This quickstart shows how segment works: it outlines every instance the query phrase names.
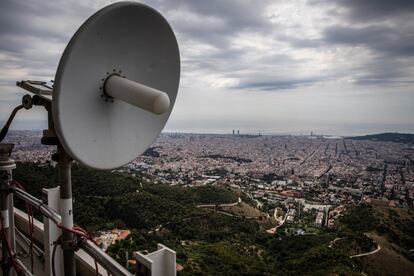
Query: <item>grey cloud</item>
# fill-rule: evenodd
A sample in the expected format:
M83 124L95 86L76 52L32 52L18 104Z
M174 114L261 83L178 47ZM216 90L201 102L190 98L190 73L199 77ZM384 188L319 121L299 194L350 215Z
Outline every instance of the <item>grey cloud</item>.
M41 80L48 80L53 77L62 51L72 35L88 15L92 13L92 8L87 6L84 1L73 2L65 1L42 1L26 0L22 1L0 0L0 52L1 72L0 81L2 85L6 84L15 83L16 78L35 78Z
M243 31L256 31L263 32L274 27L265 15L267 5L272 2L268 0L260 1L245 0L243 1L218 0L204 1L178 1L180 0L164 1L156 0L151 2L157 7L166 12L173 10L179 10L191 13L192 15L201 19L199 23L189 23L184 20L173 20L172 23L180 35L186 38L190 37L205 43L221 48L227 48L231 46L233 36ZM218 20L214 24L208 20Z
M57 1L45 1L40 4L39 1L30 0L18 1L2 0L0 12L0 34L4 35L25 36L33 36L41 38L66 39L72 35L61 31L69 29L69 26L72 25L72 20L77 17L82 18L91 13L92 9L81 2ZM56 27L63 25L70 25L63 28Z
M288 63L288 55L284 56L282 62L282 56L276 57L270 55L268 59L264 58L260 58L259 60L251 61L254 65L245 61L246 56L252 50L241 48L235 48L233 42L238 35L248 32L271 35L275 27L265 15L267 7L273 1L254 1L250 0L242 1L224 1L220 0L206 1L155 1L150 2L156 7L164 11L167 19L170 11L179 11L191 14L191 17L199 18L194 22L188 22L183 18L172 18L171 23L180 41L197 41L203 44L212 46L215 49L211 51L204 51L198 55L194 55L183 57L183 67L193 71L197 71L204 75L209 74L219 75L226 78L244 78L244 72L253 66L270 65L281 63ZM262 73L258 70L251 75L258 76ZM240 89L247 89L247 87L240 87Z
M250 90L272 91L279 90L283 90L292 89L296 88L311 85L324 79L321 77L295 78L290 79L286 78L279 78L275 76L274 78L269 78L266 80L246 79L241 81L239 85L235 86L234 88Z
M285 54L270 54L258 59L257 60L258 63L266 65L296 65L301 62L303 62L303 60L295 59L289 55Z
M414 9L414 1L410 0L309 0L307 4L316 6L327 5L330 7L329 14L332 16L339 16L355 22L362 22L366 23L372 21L386 20L390 18L394 19L398 17L412 16ZM344 14L341 9L346 9Z
M190 8L191 9L199 14L203 15L208 14L216 16L226 20L228 27L236 30L245 29L259 29L269 27L271 23L263 16L269 1L261 1L259 2L254 0L242 1L229 1L215 0L213 1L195 1L187 2ZM254 16L252 13L254 10Z
M220 50L212 53L204 53L199 56L186 59L183 65L194 70L207 71L214 74L219 74L223 77L241 80L239 85L232 87L236 89L270 91L291 89L312 84L321 81L322 77L318 78L287 79L273 78L263 79L262 75L274 70L279 66L289 67L296 66L302 61L294 59L288 54L261 53L261 57L249 61L245 59L251 49L233 48L233 41L237 35L246 32L256 32L267 37L271 37L278 33L276 25L272 24L265 14L268 5L275 2L269 1L216 1L154 1L155 5L166 11L173 9L189 11L201 18L214 19L218 21L211 24L203 22L189 25L186 21L172 21L173 26L181 37L195 39L205 44L213 46ZM312 45L317 48L317 41L297 40L293 43ZM286 36L278 35L281 40L287 40Z
M343 44L351 46L364 46L375 51L388 55L405 56L412 56L414 53L414 1L410 0L337 0L330 1L324 0L313 0L308 3L315 5L322 5L329 6L332 11L330 15L340 19L344 23L328 26L322 30L321 39L305 39L285 38L290 42L292 46L301 48L324 47L333 44ZM345 12L337 8L339 7L345 8Z
M412 75L414 71L413 65L411 63L407 64L403 64L398 60L392 57L387 56L383 55L385 56L378 57L365 64L357 66L351 70L349 70L349 74L355 82L355 84L364 85L394 85L405 86L411 83Z
M317 48L321 46L322 42L320 39L301 39L290 37L286 37L285 40L286 41L290 43L293 47L302 48Z
M361 27L363 28L353 27L333 26L325 29L323 33L324 37L324 42L328 44L337 44L362 45L377 51L393 55L410 56L414 55L414 30L407 30L403 28L391 27L379 25L373 25L375 26Z
M334 0L334 2L348 9L348 15L351 19L362 21L379 20L384 19L388 17L398 17L402 15L411 15L414 11L414 1L410 0Z
M203 1L184 1L175 0L171 1L153 1L156 5L165 10L177 9L182 8L187 9L193 13L203 17L207 17L209 16L223 19L227 24L230 27L235 30L250 28L261 28L269 25L269 21L263 16L266 10L266 6L272 2L267 0L261 1L248 0L242 1L217 0Z
M336 0L332 1L322 0L308 1L312 5L319 5L329 9L328 15L335 18L335 25L328 25L321 29L320 38L312 39L289 37L282 38L293 47L298 48L319 49L323 51L332 47L340 46L352 48L359 47L367 49L372 57L371 61L365 62L354 60L354 67L342 71L343 76L354 80L355 85L406 85L410 82L406 80L413 74L412 66L414 59L414 1L399 0L395 1L353 0Z
M373 54L373 60L365 64L360 64L356 61L356 75L351 69L348 74L356 80L355 84L368 85L377 85L381 84L394 85L407 85L406 78L412 75L413 71L411 70L412 62L406 62L414 59L414 33L413 29L402 26L390 26L377 24L363 27L355 27L333 26L326 28L323 33L323 43L325 46L336 45L344 45L352 47L357 46L361 46L371 50Z

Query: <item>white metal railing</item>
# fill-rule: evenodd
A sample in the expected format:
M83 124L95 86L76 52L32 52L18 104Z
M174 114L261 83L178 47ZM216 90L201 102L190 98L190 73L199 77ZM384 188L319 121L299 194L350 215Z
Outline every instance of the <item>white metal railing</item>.
M87 239L80 239L78 244L81 249L80 254L77 254L79 259L85 258L85 254L89 255L94 260L106 271L111 275L117 276L120 275L132 275L127 269L122 266L91 241ZM14 195L27 202L42 213L42 215L46 217L59 226L61 222L61 216L54 210L45 204L39 199L31 195L25 191L13 185L8 185ZM16 228L20 229L24 231L29 223L27 214L20 210L15 209L14 214L16 218ZM36 221L34 224L34 232L33 234L35 239L43 243L43 239L39 238L45 234L43 223ZM93 269L95 270L94 264ZM85 262L83 262L84 266Z

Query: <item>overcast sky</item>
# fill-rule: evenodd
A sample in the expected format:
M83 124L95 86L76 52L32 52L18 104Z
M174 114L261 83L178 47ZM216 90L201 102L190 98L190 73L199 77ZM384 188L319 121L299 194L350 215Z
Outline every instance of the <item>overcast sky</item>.
M393 131L414 133L414 0L337 0L241 1L201 0L197 1L155 0L144 2L161 11L173 27L177 37L181 53L182 65L181 83L175 107L166 127L166 131L229 133L235 128L241 132L284 133L318 133L347 135ZM111 2L86 0L68 1L0 0L0 122L4 123L13 106L18 105L24 91L15 87L15 81L24 79L47 80L53 79L60 56L73 33L90 15ZM34 111L21 111L13 125L13 129L36 129L46 127L46 116L42 109Z

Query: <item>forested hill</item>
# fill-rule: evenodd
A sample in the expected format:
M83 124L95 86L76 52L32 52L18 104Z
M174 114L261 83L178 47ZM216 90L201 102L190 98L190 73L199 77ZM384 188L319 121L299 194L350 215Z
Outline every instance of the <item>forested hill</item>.
M349 137L346 139L361 140L381 141L388 142L396 142L401 143L414 144L414 134L393 133L382 133L380 134L376 134L361 136Z
M405 210L384 209L381 213L368 206L350 207L339 223L337 229L321 228L318 234L302 236L289 234L289 225L279 228L275 235L268 235L259 220L230 216L197 207L199 203L214 203L235 202L239 196L224 187L211 186L195 187L191 188L152 183L144 183L140 176L134 177L119 172L98 171L75 165L72 171L75 222L90 231L119 227L131 229L131 236L113 245L108 249L108 253L121 263L125 264L125 251L131 257L133 251L153 251L159 242L177 251L177 263L184 268L177 275L360 275L364 271L368 275L410 275L413 258L410 254L413 243L413 215ZM14 178L23 183L32 194L41 197L42 187L57 187L57 170L49 166L30 163L19 163L13 173ZM363 233L372 232L382 239L399 248L397 253L365 262L361 259L350 259L350 255L368 251L375 247L375 243ZM373 270L386 260L393 260L394 270L387 271L385 267L382 274ZM24 209L24 204L20 201L20 207Z
M171 187L163 184L144 184L140 176L134 177L117 172L93 170L79 165L74 165L72 171L72 187L73 191L75 222L91 231L119 227L137 228L143 230L149 230L158 225L174 219L179 219L191 216L193 212L198 212L195 206L199 204L209 204L232 203L237 201L238 196L229 190L212 186L206 186L194 188L187 188L176 186ZM23 183L27 190L40 199L42 188L56 187L58 182L57 169L47 165L39 165L32 163L19 163L13 173L15 179Z

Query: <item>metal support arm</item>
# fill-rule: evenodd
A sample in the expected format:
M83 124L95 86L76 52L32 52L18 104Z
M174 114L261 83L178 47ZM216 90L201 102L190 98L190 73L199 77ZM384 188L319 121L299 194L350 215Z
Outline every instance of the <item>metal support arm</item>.
M6 136L8 132L10 126L16 114L20 109L24 108L24 106L22 105L18 105L20 106L15 107L11 114L6 123L3 127L0 132L0 142L4 141L3 140Z

